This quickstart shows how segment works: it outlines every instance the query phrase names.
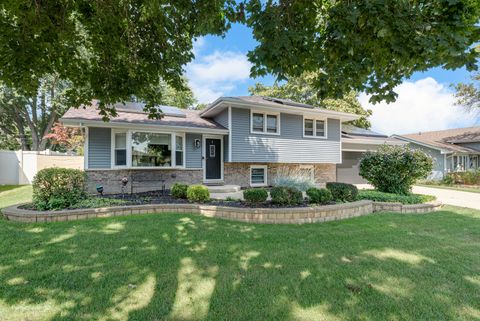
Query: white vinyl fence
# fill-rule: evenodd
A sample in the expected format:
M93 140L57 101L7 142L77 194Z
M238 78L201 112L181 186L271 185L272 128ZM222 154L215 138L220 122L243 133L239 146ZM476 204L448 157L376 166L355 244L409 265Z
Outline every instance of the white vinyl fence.
M74 156L61 153L58 153L47 150L42 152L28 151L0 151L0 185L30 184L38 171L45 168L55 167L79 169L83 169L84 164L83 160L83 156Z

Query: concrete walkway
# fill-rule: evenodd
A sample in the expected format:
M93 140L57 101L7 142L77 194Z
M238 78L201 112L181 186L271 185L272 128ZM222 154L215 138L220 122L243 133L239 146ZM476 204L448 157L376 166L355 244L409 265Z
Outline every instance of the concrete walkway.
M439 201L445 204L453 205L462 207L466 207L480 210L480 193L476 193L435 188L419 186L413 186L413 193L431 195L436 196Z

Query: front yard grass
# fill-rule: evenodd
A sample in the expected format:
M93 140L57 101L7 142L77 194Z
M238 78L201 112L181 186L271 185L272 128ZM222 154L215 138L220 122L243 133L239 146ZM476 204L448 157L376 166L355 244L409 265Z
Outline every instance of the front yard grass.
M430 184L416 184L416 186L419 186L431 188L445 189L449 190L462 191L467 192L480 193L480 188L473 187L469 187L450 185Z
M32 185L0 185L0 212L2 208L3 208L20 203L31 202L32 198Z
M439 212L421 215L378 214L341 221L317 224L295 225L259 225L238 223L184 214L143 215L81 221L37 224L21 224L0 220L0 320L265 320L472 320L480 318L480 211L447 207Z

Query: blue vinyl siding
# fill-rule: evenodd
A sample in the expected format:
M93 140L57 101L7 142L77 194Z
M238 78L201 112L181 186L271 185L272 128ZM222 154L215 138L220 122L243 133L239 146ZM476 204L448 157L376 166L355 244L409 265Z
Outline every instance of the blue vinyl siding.
M340 140L340 121L335 119L328 119L328 139L313 138L303 138L303 117L299 115L280 113L280 135L250 134L250 110L237 108L232 108L232 152L232 162L266 162L289 163L341 163Z
M435 180L439 180L443 178L446 164L445 163L445 155L443 154L439 151L438 150L427 147L413 143L411 143L408 145L412 148L423 151L433 159L433 169L431 173L428 177L428 179Z
M228 129L228 109L226 109L224 110L213 118L213 120L224 127Z
M194 140L199 139L201 143L202 141L202 135L200 134L187 133L186 136L186 168L202 168L202 148L195 148L194 144Z
M88 127L88 169L107 169L111 167L111 128L102 128Z
M480 152L480 142L475 142L473 143L460 143L456 144L456 145L472 149Z

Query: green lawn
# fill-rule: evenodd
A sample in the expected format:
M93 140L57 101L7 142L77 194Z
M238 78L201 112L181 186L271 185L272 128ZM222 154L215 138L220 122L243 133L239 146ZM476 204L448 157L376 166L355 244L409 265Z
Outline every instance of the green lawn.
M378 214L342 221L319 224L295 225L258 225L237 223L184 214L144 215L82 221L27 225L0 220L0 320L296 320L480 320L480 211L449 207L440 212L422 215Z
M31 185L0 185L0 210L5 207L7 207L15 204L27 202L31 201L32 188Z
M480 193L480 188L476 188L472 187L470 188L466 187L442 185L428 184L416 184L417 186L421 186L426 187L443 189L461 191L477 193Z

